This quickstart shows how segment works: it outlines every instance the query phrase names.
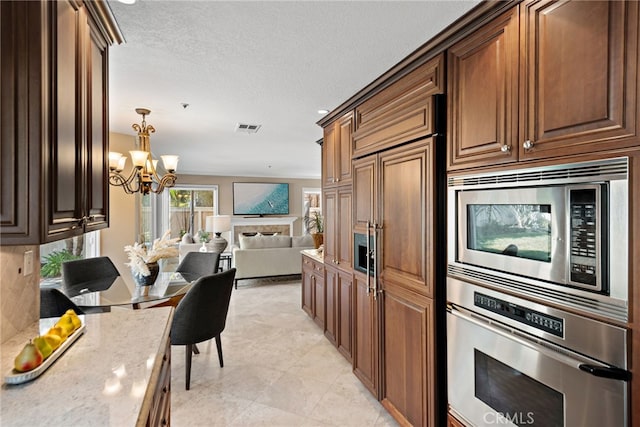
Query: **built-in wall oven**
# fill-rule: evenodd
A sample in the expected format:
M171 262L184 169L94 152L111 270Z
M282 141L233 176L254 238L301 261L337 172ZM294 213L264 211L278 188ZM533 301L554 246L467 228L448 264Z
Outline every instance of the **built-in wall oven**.
M469 426L505 425L572 426L627 426L628 402L627 340L629 259L628 254L628 161L626 157L587 162L448 177L447 340L448 397L451 413Z
M631 378L627 368L627 333L625 329L482 287L449 278L447 284L448 310L447 314L448 396L451 413L461 421L471 426L509 425L554 427L559 426L574 427L627 426L627 381Z
M539 299L570 306L591 314L603 315L622 322L627 321L628 281L628 158L616 158L605 160L455 177L448 178L448 275L504 288Z

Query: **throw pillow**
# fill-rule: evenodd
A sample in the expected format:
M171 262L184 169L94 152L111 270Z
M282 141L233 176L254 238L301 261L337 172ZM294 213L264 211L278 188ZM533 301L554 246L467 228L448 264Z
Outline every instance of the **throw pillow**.
M193 237L190 233L186 233L182 236L181 243L186 244L191 244L195 243Z

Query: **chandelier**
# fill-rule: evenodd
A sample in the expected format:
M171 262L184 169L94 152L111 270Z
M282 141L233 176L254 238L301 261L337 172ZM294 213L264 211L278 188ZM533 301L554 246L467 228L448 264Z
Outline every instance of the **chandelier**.
M127 194L133 194L139 192L145 195L150 192L161 193L165 187L173 187L177 177L175 173L178 161L178 156L172 155L164 155L160 156L167 173L159 175L157 171L158 160L153 159L150 146L149 134L155 132L154 126L146 124L145 116L150 114L150 110L143 108L136 108L135 112L142 116L142 125L133 124L132 128L138 133L138 140L139 150L133 150L129 152L132 160L133 166L128 177L122 174L127 158L120 153L114 152L109 152L109 184L116 186L121 186Z

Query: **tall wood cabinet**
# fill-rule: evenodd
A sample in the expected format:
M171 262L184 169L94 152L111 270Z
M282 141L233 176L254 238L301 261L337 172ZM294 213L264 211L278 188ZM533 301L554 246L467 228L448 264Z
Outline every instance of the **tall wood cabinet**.
M349 112L324 129L322 157L323 166L322 171L323 186L349 185L351 178L351 159L353 151L352 143L353 121L353 113Z
M448 166L449 170L588 153L637 145L639 120L638 113L638 19L638 2L602 1L565 1L537 0L524 2L453 45L448 52L448 94L449 98L448 127L449 149Z
M355 273L356 291L354 309L356 314L354 372L396 418L413 425L436 425L436 400L435 385L437 370L435 355L436 338L435 293L436 271L434 254L437 246L436 228L438 224L436 200L439 182L437 178L437 164L442 157L444 142L431 137L354 161L354 219L360 228L362 221L377 224L377 284L363 274Z
M2 40L2 99L1 122L2 202L0 209L2 244L34 244L58 240L108 226L108 45L123 40L106 3L64 0L56 2L1 2Z

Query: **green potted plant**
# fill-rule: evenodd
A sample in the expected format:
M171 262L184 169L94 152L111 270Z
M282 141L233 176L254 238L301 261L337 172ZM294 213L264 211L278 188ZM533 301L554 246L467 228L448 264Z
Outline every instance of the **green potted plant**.
M306 230L312 235L314 241L314 245L317 250L323 243L324 221L322 214L318 211L314 210L308 215L304 217L304 222Z
M52 252L48 255L44 257L44 262L41 267L41 276L44 278L53 278L61 276L61 266L63 262L80 259L81 257L73 254L65 249Z

